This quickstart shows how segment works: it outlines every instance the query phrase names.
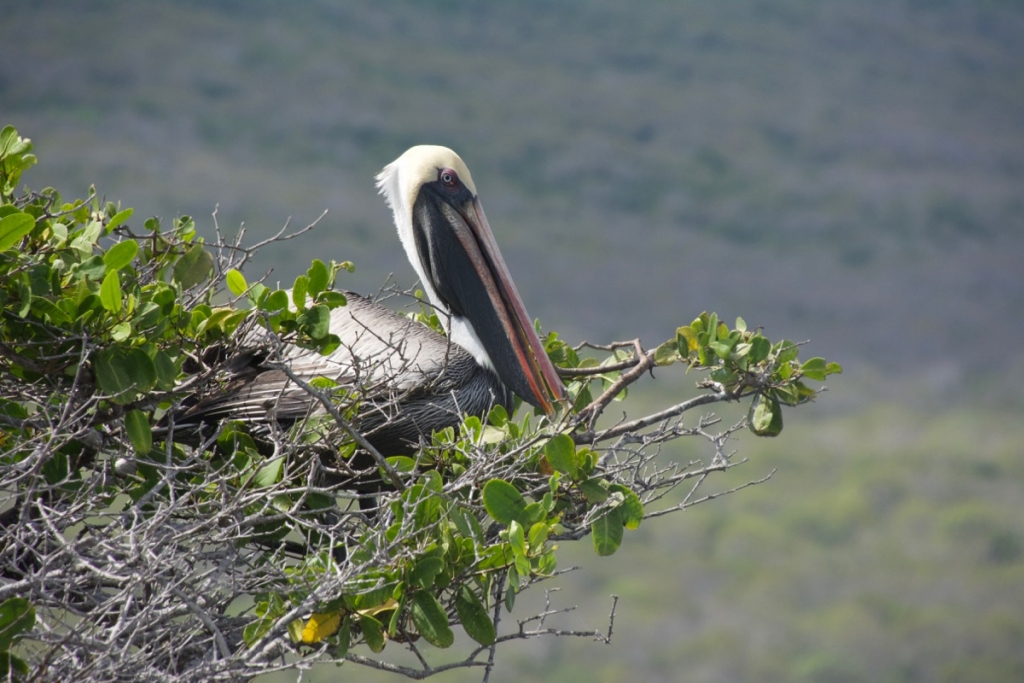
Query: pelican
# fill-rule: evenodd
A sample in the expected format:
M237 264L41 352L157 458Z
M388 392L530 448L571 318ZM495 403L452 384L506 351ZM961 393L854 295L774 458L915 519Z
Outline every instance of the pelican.
M331 311L330 330L342 343L327 356L292 345L271 355L266 331L252 330L240 339L241 350L222 369L221 376L231 375L217 395L200 399L181 416L181 423L209 423L226 418L254 423L287 425L323 411L317 401L273 363L283 363L301 380L326 377L353 389L360 397L357 425L370 444L385 456L407 454L431 431L459 424L466 414L484 415L496 404L512 411L514 395L552 416L566 392L538 337L493 236L467 165L453 150L438 146L415 146L384 168L376 178L377 188L392 211L399 238L427 296L442 322L446 336L355 293L345 292L348 304Z

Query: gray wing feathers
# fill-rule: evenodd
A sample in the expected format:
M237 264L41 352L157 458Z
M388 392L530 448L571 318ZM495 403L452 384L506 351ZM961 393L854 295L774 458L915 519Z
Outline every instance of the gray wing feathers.
M330 330L342 340L338 348L327 356L289 344L274 352L272 338L265 330L254 328L243 335L239 342L241 349L262 349L266 354L258 359L254 353L246 351L225 366L226 385L219 395L202 401L187 411L186 418L204 420L228 417L252 421L291 420L322 412L322 407L282 371L273 367L277 363L286 364L295 375L308 382L316 377L325 377L358 391L378 409L396 405L408 393L444 393L458 388L477 368L469 353L421 324L404 317L357 294L346 292L348 304L331 311Z

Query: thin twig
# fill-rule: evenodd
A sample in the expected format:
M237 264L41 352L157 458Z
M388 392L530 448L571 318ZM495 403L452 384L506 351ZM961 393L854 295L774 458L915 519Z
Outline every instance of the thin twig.
M633 341L636 354L637 362L628 372L624 373L600 396L580 411L577 417L579 421L587 421L587 431L593 430L596 421L603 411L615 398L624 389L636 381L646 372L655 366L654 353L644 351L639 339Z
M397 472L387 461L385 457L359 432L345 419L327 394L316 389L302 379L285 363L267 362L266 367L280 370L301 388L318 401L344 431L355 440L357 444L371 455L376 463L387 475L389 479L398 491L405 491L405 486Z
M696 407L713 403L731 400L732 396L726 392L722 392L703 394L647 416L627 422L622 423L596 433L591 430L572 435L577 443L595 444L628 433L632 433L649 426L670 419Z

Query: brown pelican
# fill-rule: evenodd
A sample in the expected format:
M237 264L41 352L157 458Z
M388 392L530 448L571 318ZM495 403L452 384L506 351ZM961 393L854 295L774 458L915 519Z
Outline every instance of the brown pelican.
M433 430L459 424L464 414L485 414L492 406L501 404L511 413L513 394L552 415L565 390L535 331L492 234L468 168L454 151L440 146L419 146L409 149L377 175L377 187L392 210L399 237L427 295L447 332L447 337L356 294L346 293L348 304L332 311L329 329L341 339L341 345L327 356L291 345L272 358L304 381L323 376L355 388L361 393L357 427L382 455L404 454ZM217 394L197 401L177 420L184 425L238 419L256 423L286 425L322 411L315 400L272 363L265 332L254 331L241 338L242 350L221 370L220 377L230 376Z

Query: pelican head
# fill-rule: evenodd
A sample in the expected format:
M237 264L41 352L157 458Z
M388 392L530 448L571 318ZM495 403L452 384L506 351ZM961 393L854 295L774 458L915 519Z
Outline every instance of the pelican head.
M441 318L451 340L471 353L479 364L494 371L505 385L525 401L553 415L555 403L565 398L564 388L537 335L492 234L468 168L456 153L444 146L413 146L378 174L376 185L392 210L399 237L432 305L442 313Z

